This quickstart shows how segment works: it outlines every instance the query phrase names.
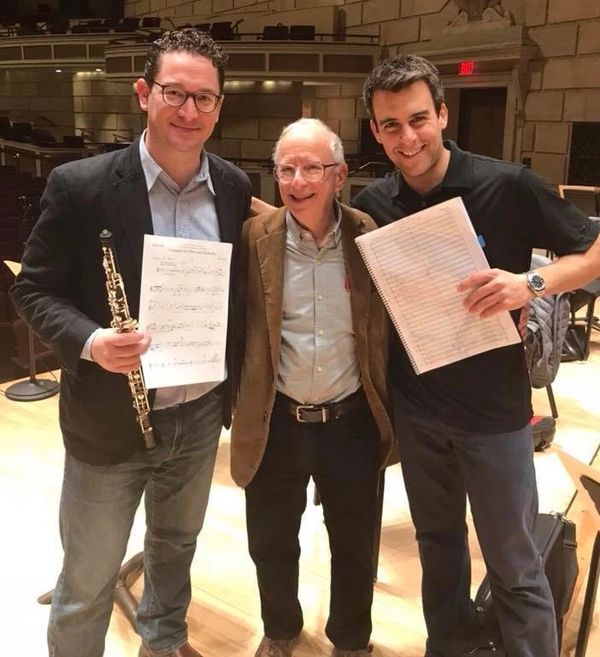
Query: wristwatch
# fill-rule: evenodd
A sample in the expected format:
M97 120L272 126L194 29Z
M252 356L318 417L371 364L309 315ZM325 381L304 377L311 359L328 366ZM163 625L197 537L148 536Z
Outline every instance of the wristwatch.
M527 285L530 291L537 297L543 296L546 288L546 283L544 279L540 274L533 271L526 272Z

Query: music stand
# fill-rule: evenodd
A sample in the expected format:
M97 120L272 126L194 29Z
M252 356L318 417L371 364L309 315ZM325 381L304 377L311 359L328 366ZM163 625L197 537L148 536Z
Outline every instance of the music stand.
M28 358L29 380L15 383L11 385L6 389L5 394L8 399L15 401L34 401L44 399L53 396L59 392L59 383L54 380L40 379L36 378L35 350L33 330L27 325L28 337ZM19 273L21 268L20 264L13 261L5 260L4 262L15 275Z
M556 447L557 453L583 500L585 508L589 513L597 531L592 551L579 630L577 638L575 657L584 657L586 651L592 620L600 570L600 471L589 466Z

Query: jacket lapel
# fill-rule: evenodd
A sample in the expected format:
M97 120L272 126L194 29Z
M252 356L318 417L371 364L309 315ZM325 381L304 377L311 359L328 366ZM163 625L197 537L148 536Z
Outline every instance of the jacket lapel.
M121 228L129 252L131 267L127 266L126 258L121 258L120 266L126 267L130 275L135 278L135 289L139 290L141 282L141 271L143 251L144 234L153 234L152 219L145 179L139 153L139 139L136 139L133 143L123 154L123 158L116 169L112 189L115 213L113 223Z
M218 161L208 154L209 164L209 170L215 193L215 205L219 226L221 241L224 242L235 243L237 239L237 234L239 231L239 226L231 222L231 217L237 217L236 213L232 211L232 195L235 191L233 182L224 175L224 172Z
M256 240L256 250L264 294L266 321L269 340L273 372L277 372L279 357L279 351L281 338L283 291L284 265L286 232L285 227L285 207L266 217L263 223L265 235Z
M369 231L369 228L363 219L354 214L349 208L342 206L342 219L341 223L342 233L342 240L346 267L350 281L350 294L354 327L355 332L364 331L364 336L367 330L370 296L372 285L370 276L356 245L355 238Z

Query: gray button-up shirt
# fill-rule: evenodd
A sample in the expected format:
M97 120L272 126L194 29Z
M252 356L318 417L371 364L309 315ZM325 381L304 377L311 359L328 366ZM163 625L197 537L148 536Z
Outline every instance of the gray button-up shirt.
M312 234L301 226L290 213L286 212L286 225L287 229L284 266L283 310L280 352L277 380L277 390L301 403L318 404L341 400L360 388L360 377L351 312L350 292L341 239L341 209L337 205L337 222L320 247L316 245Z

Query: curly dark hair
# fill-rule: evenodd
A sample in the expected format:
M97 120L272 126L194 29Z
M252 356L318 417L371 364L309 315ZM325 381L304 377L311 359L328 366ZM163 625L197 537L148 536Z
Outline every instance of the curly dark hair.
M160 67L160 58L164 53L181 51L205 57L210 60L217 69L220 93L222 94L225 76L225 67L229 58L208 34L191 27L166 32L153 42L148 51L143 76L150 88Z
M420 80L424 81L428 86L432 96L436 112L439 114L441 106L444 101L444 90L439 75L438 69L430 62L419 56L411 54L407 55L395 55L379 63L369 75L363 86L363 100L370 117L374 119L372 99L376 91L380 90L393 92L398 91Z

